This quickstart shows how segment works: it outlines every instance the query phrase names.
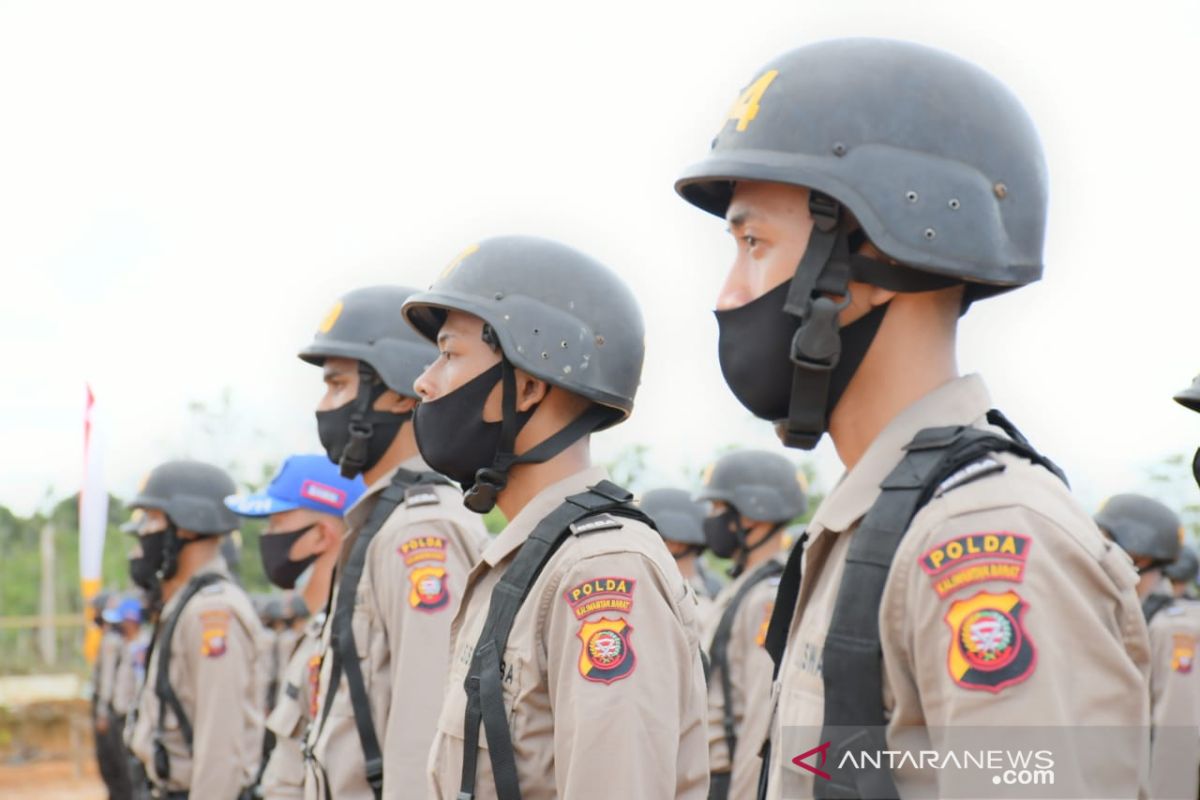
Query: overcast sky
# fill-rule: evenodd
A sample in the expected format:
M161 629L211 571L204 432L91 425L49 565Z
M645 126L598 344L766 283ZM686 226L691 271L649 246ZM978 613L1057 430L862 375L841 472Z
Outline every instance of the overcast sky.
M1200 420L1169 401L1200 369L1196 330L1200 283L1194 235L1200 220L1200 12L1195 2L1098 3L998 2L564 2L529 3L0 3L0 339L5 357L0 405L0 503L25 514L79 486L83 383L91 380L104 415L110 488L125 497L156 462L185 454L254 466L318 446L311 411L321 391L319 371L294 358L338 294L380 281L423 287L463 246L489 235L517 232L557 237L610 263L634 286L646 314L648 356L637 410L628 424L596 439L602 457L645 442L656 479L680 481L731 442L777 448L772 432L733 401L720 376L711 308L733 248L720 222L679 201L671 186L681 168L703 156L736 93L775 54L823 38L865 34L913 40L947 49L986 67L1023 98L1043 137L1051 176L1051 217L1043 283L975 306L963 322L960 367L985 374L997 404L1046 452L1065 466L1086 505L1146 482L1147 465L1200 444ZM212 434L199 429L189 402L217 405L226 390L234 401L230 425ZM812 455L826 488L841 470L827 441Z

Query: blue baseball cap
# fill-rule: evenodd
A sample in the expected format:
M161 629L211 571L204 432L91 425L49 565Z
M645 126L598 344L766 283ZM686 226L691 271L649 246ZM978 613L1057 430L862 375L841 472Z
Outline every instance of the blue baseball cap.
M131 597L124 600L119 604L116 610L121 621L141 621L142 615L142 603L136 598Z
M224 499L226 506L239 515L249 517L262 517L302 508L341 516L357 501L366 488L361 476L351 480L341 477L339 466L331 462L325 454L317 455L293 455L284 461L279 471L264 491L246 495L232 495Z

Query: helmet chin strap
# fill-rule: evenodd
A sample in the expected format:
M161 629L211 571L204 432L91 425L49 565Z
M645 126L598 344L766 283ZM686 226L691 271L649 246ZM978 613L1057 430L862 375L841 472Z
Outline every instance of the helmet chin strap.
M776 534L785 527L785 523L775 523L760 540L753 545L747 545L746 541L749 533L739 519L737 536L738 544L738 549L729 572L730 578L736 578L744 572L749 555L763 546L774 538Z
M474 513L486 514L494 508L500 493L507 487L510 468L519 464L542 463L549 460L611 419L617 411L594 404L560 430L523 454L514 455L515 439L537 407L521 412L516 410L516 391L515 368L508 359L502 357L502 415L500 443L492 465L476 471L475 482L464 492L464 505ZM548 384L547 393L555 388Z
M369 419L369 413L372 405L382 392L375 392L376 372L363 361L358 361L358 387L354 402L355 406L351 414L348 426L351 439L344 448L339 463L341 475L351 479L361 474L366 467L368 455L368 445L375 431Z
M851 279L901 293L932 291L959 284L958 279L934 275L851 252L851 240L864 239L837 201L817 191L810 192L809 208L814 223L807 247L793 276L783 310L799 320L791 345L790 356L794 370L787 418L776 427L785 446L812 450L826 431L830 412L869 349L886 311L887 304L876 307L850 325L857 326L853 340L847 343L837 316L851 303L849 284Z

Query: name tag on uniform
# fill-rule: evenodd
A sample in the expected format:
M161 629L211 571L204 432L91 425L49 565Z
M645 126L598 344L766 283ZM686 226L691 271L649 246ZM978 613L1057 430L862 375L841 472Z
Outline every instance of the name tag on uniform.
M623 527L623 523L616 518L608 514L601 514L575 523L570 526L571 534L578 535L609 529L615 529Z
M405 495L405 503L406 507L414 507L437 504L441 501L437 493L433 488L426 486L415 486L406 490Z

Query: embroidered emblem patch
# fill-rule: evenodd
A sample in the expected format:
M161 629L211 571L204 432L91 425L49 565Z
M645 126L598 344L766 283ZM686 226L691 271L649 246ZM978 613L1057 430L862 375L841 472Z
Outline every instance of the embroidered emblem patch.
M952 632L948 658L948 668L953 681L965 688L996 693L1027 678L1035 670L1036 650L1023 625L1022 618L1026 609L1024 601L1013 591L997 594L982 591L970 598L954 602L944 618Z
M942 598L970 585L992 580L1002 580L1017 583L1022 582L1030 545L1030 537L1006 532L972 534L956 537L929 550L919 559L922 570L934 579L932 583L935 590Z
M308 708L310 720L316 720L319 712L319 689L320 673L322 662L322 658L320 654L314 654L309 658L307 679L308 677L309 699Z
M590 614L605 611L614 611L628 614L632 608L632 595L635 583L633 579L618 577L603 577L589 580L565 591L563 596L572 609L577 619L582 619Z
M582 647L579 663L580 674L589 681L609 684L627 677L632 673L636 665L636 657L630 642L632 628L625 619L603 617L596 621L583 623L577 635L581 639Z
M423 536L410 539L402 543L397 551L403 558L407 567L422 561L446 561L446 540L440 537L430 536Z
M208 658L217 658L223 656L227 650L228 628L230 617L230 612L222 610L201 611L200 616L202 627L201 655Z
M756 646L764 647L774 607L774 601L769 601L764 604L763 615L755 638Z
M1191 672L1195 658L1196 640L1194 636L1186 634L1173 634L1172 670L1178 673L1186 674Z
M446 607L450 600L449 590L447 585L445 568L440 566L426 566L413 569L408 575L411 585L409 600L410 606L419 611L430 612L438 611Z

